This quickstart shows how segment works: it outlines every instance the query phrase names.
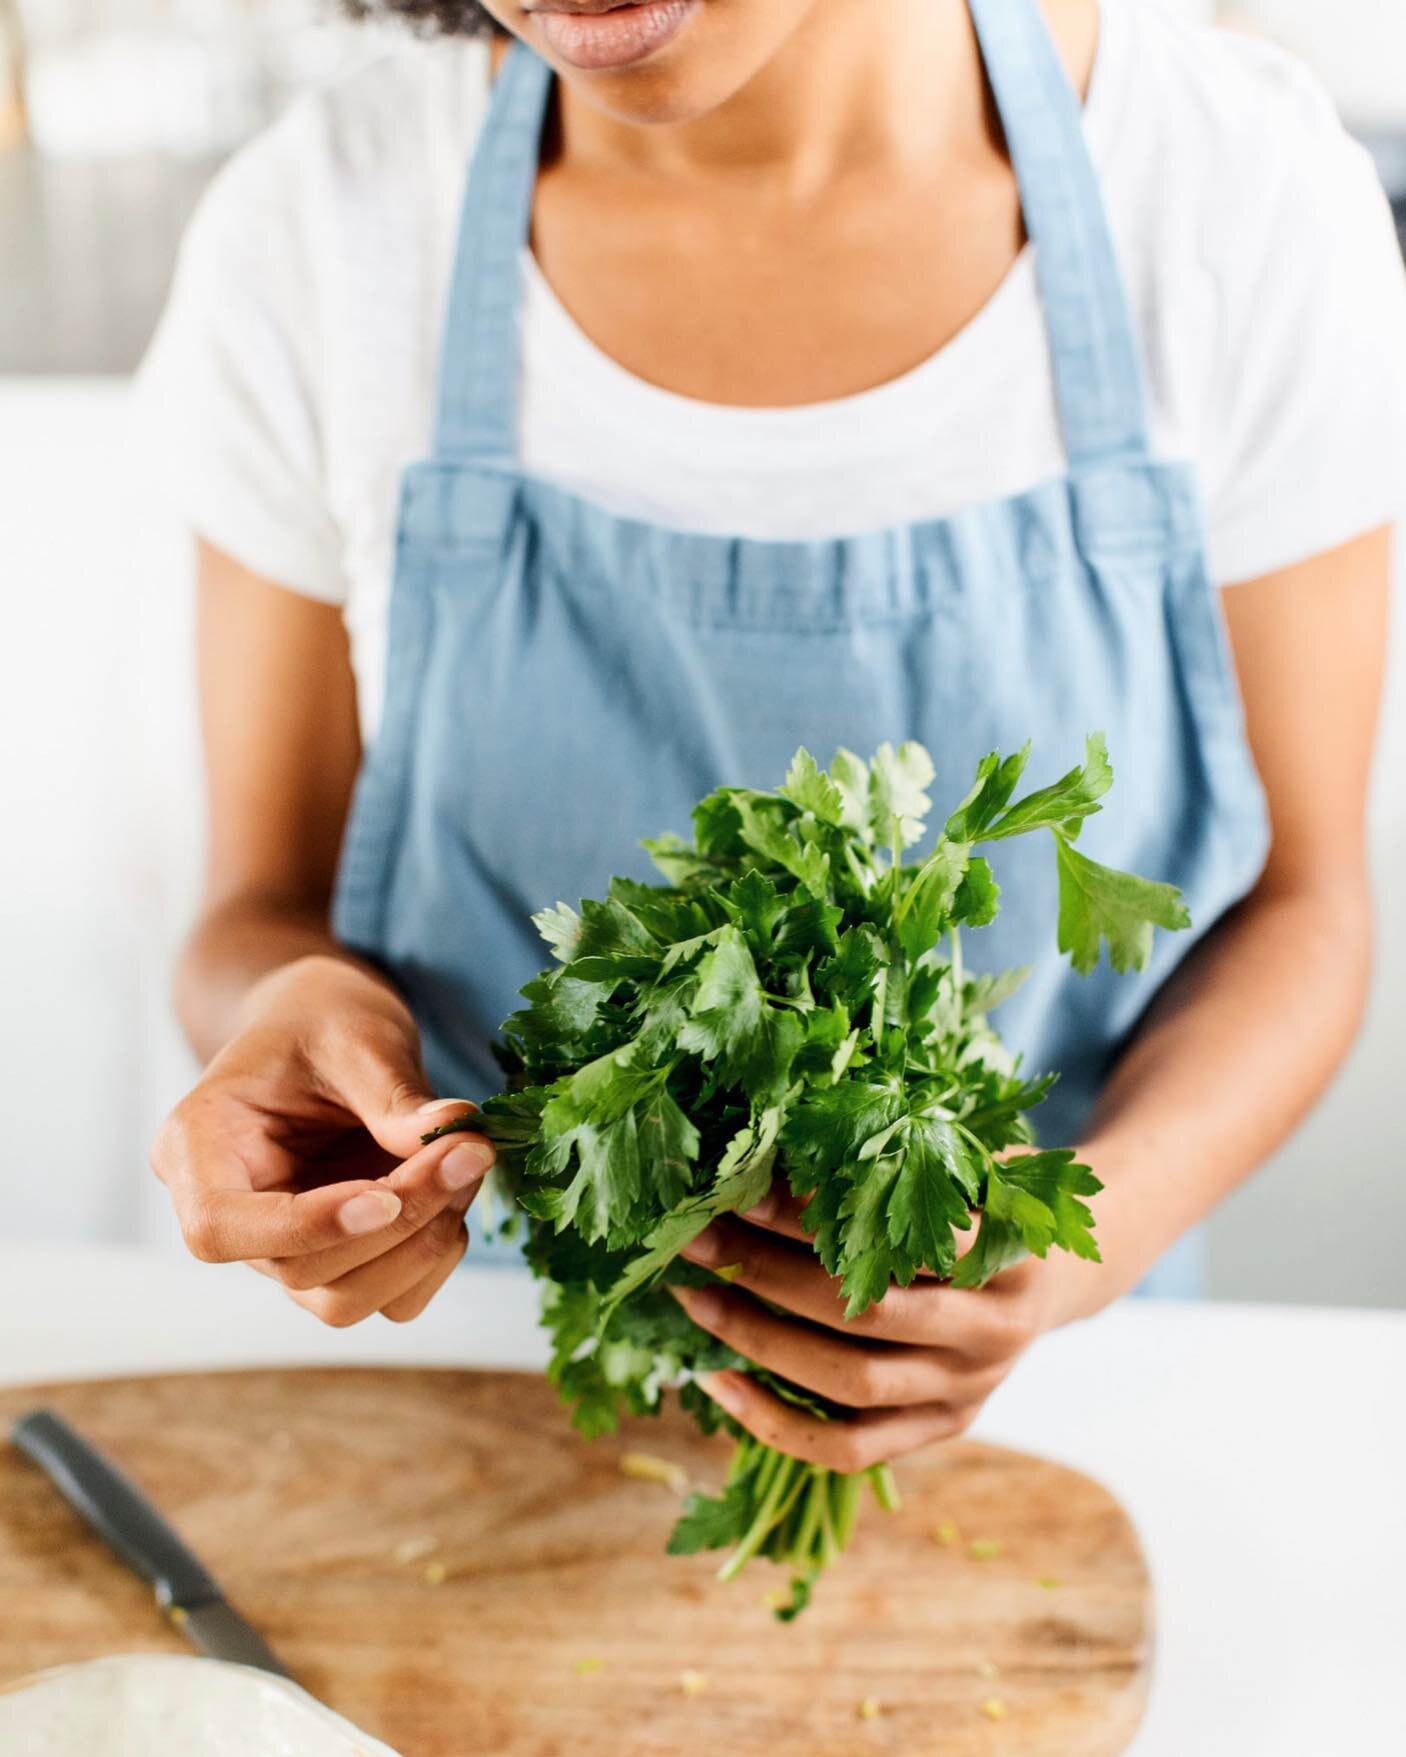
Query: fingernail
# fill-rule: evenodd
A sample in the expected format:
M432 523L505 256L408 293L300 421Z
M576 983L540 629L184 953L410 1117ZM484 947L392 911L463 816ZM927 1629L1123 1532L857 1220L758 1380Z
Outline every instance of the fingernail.
M705 1266L711 1266L721 1261L724 1253L724 1242L719 1236L715 1228L710 1226L698 1235L681 1253L689 1261Z
M390 1191L367 1191L353 1198L341 1207L338 1213L338 1219L344 1231L352 1235L364 1235L378 1231L390 1225L401 1213L401 1201Z
M761 1224L768 1224L776 1218L780 1210L780 1201L778 1195L772 1190L743 1217L756 1221Z
M423 1116L430 1116L444 1110L453 1109L473 1112L478 1108L469 1101L458 1099L438 1099L421 1106L416 1114Z
M452 1191L463 1190L474 1182L481 1181L493 1164L495 1157L492 1147L486 1143L466 1142L456 1147L445 1156L441 1163L439 1175L443 1187Z
M706 1329L719 1322L723 1315L724 1307L721 1295L713 1289L678 1288L674 1290L691 1317Z
M741 1400L734 1382L727 1376L722 1374L703 1375L698 1381L709 1397L729 1413L734 1415L738 1413Z

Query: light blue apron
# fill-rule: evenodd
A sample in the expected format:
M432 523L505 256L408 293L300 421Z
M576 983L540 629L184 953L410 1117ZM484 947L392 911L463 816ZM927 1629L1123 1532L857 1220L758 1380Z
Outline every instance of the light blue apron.
M1074 1142L1120 1046L1171 969L1258 878L1267 845L1267 820L1205 555L1193 470L1151 458L1133 328L1073 90L1033 0L971 0L1035 247L1069 474L1009 500L927 523L805 543L693 534L623 518L520 471L517 440L520 281L552 74L521 46L507 56L472 164L447 328L434 456L410 469L403 484L383 726L359 781L334 904L338 935L390 972L415 1008L435 1089L477 1099L500 1086L489 1045L522 985L547 959L529 917L550 901L603 895L612 873L653 876L639 839L688 825L693 802L721 784L774 785L801 743L825 760L840 744L866 754L884 741L922 740L939 767L938 804L961 797L982 754L1034 741L1039 784L1078 759L1086 731L1106 731L1118 783L1084 843L1094 857L1182 887L1196 933L1161 937L1146 975L1076 977L1056 952L1054 864L1046 845L1002 847L1003 910L995 927L970 937L973 967L1034 966L1028 986L1001 1010L1000 1029L1033 1069L1060 1068L1063 1079L1037 1120L1044 1141ZM1144 1290L1192 1295L1201 1279L1195 1239L1159 1264ZM1002 444L1002 410L994 407L979 445Z

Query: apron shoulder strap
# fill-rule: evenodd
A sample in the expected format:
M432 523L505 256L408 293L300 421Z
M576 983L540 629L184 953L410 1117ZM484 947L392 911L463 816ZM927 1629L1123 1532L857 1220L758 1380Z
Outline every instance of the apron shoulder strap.
M521 45L513 46L500 69L470 167L448 309L440 373L434 447L436 460L485 463L508 470L516 468L521 254L529 239L542 133L553 76L545 63Z
M1140 353L1098 181L1085 138L1079 100L1036 0L968 0L1019 184L1027 231L1034 245L1063 434L1072 474L1103 464L1145 460L1150 454Z

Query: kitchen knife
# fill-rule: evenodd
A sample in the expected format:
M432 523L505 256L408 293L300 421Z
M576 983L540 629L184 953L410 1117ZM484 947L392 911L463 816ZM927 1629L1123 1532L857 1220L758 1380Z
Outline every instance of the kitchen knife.
M142 1493L102 1454L52 1411L39 1410L21 1419L11 1432L14 1443L48 1475L62 1495L129 1567L153 1587L159 1607L192 1643L211 1657L253 1667L285 1677L291 1676L262 1639L228 1604L216 1582Z

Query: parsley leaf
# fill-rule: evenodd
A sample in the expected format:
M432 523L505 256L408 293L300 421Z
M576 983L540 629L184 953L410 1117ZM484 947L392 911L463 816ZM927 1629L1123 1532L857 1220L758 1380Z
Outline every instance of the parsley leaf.
M1107 942L1111 966L1120 973L1145 970L1151 954L1154 927L1175 930L1187 928L1191 920L1178 890L1169 884L1156 883L1100 865L1076 849L1066 834L1055 834L1059 880L1058 944L1081 974L1092 972L1099 960L1101 942Z
M845 800L839 784L820 769L809 752L803 749L796 754L780 792L782 796L795 804L803 811L812 813L825 824L839 827L844 822Z
M882 745L870 765L869 790L869 822L875 841L884 848L906 849L922 839L931 802L926 790L935 777L934 766L927 751L918 743L905 743L896 750L889 744Z
M671 1533L666 1553L676 1556L691 1555L702 1551L727 1548L740 1542L746 1533L755 1512L749 1484L739 1481L726 1488L720 1497L711 1498L695 1492L686 1499L683 1514Z
M533 923L559 960L564 963L572 961L581 930L581 920L577 913L564 903L560 902L553 907L546 909L533 916Z
M716 1062L719 1080L757 1097L770 1098L785 1085L791 1064L804 1041L804 1028L793 1011L773 1005L763 989L748 946L737 928L729 927L719 932L716 943L701 961L689 1020L678 1033L679 1048L696 1053L705 1062Z
M1099 802L1112 785L1113 777L1103 736L1095 733L1087 739L1085 763L1069 772L1054 784L1029 795L1007 811L983 833L983 839L1002 839L1038 828L1069 828L1101 809Z
M661 955L659 946L634 913L616 898L602 902L584 901L581 908L581 921L568 971L581 980L598 981L650 975L658 965Z
M716 1181L708 1190L683 1202L657 1222L642 1240L643 1251L634 1258L610 1290L606 1309L612 1309L657 1278L711 1221L723 1213L747 1211L761 1201L771 1187L776 1139L782 1117L779 1109L773 1108L735 1134L721 1160Z
M970 844L982 839L1010 800L1028 762L1030 749L1028 745L1019 752L1004 760L994 751L982 759L972 788L947 821L944 831L945 838L954 843Z
M960 1261L952 1277L954 1286L977 1287L1029 1252L1043 1259L1053 1244L1091 1261L1101 1261L1091 1230L1094 1215L1078 1197L1096 1195L1102 1186L1089 1167L1078 1162L1072 1150L1056 1150L1010 1159L991 1169L984 1199L982 1220L975 1247Z
M943 836L933 852L908 883L904 894L895 909L895 922L900 945L910 960L916 960L936 945L944 929L951 922L958 893L967 877L971 858L969 844L953 841Z

